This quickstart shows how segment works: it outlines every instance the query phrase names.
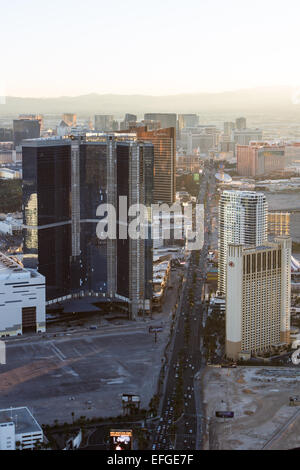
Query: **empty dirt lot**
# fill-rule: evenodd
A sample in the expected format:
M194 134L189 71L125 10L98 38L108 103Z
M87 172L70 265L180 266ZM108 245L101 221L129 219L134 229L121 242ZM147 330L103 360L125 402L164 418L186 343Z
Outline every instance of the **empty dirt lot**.
M270 449L274 450L289 449L300 446L300 407L289 407L289 396L300 395L300 369L296 368L262 367L240 367L233 369L207 367L204 378L204 396L207 403L207 424L208 436L206 448L215 449ZM234 411L234 418L225 420L215 417L215 411Z

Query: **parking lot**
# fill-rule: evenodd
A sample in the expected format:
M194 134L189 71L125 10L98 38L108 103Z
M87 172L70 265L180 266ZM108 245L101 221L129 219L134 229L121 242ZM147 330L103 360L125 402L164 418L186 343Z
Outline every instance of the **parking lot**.
M28 406L41 424L51 424L56 419L60 422L72 422L72 411L77 416L95 417L118 415L122 413L121 398L122 393L135 393L141 395L141 406L146 407L156 390L157 380L161 364L162 353L169 331L169 317L163 319L164 327L155 344L153 335L149 334L150 320L146 322L141 321L120 326L110 326L109 328L55 337L13 340L7 341L7 365L0 365L0 409L12 406Z

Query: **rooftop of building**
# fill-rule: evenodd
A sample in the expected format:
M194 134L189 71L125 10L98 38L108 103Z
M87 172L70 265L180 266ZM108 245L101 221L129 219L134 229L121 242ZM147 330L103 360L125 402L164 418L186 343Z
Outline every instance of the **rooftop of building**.
M38 272L26 269L17 261L7 256L0 252L0 281L15 281L19 280L25 281L34 278L39 277L44 279L44 277L40 274Z
M228 183L232 182L232 177L226 173L222 172L217 172L215 175L215 177L218 181L226 183Z
M261 196L265 197L265 194L262 192L247 190L225 190L222 192L222 196L225 195L225 196L229 194L230 195L235 195L241 197L250 197L252 198L263 197Z
M274 242L269 242L263 245L257 246L247 246L243 245L243 251L249 253L253 252L270 250L276 248L278 248L278 246L281 240L287 240L291 239L289 236L285 235L276 236Z
M234 132L236 134L244 134L259 133L257 132L262 133L262 130L258 128L246 128L242 129L234 129L233 133Z
M7 423L14 422L15 426L15 430L16 434L36 433L43 432L40 426L35 419L27 407L19 407L17 408L12 408L4 409L0 410L0 423L2 424Z
M247 145L237 144L237 147L240 148L264 148L279 149L284 149L285 147L286 146L282 143L275 141L249 141L251 142Z
M26 139L22 141L22 147L38 147L47 146L68 145L75 140L79 140L83 143L97 143L106 142L109 138L114 139L119 142L130 141L137 141L137 136L135 132L110 131L104 132L89 131L89 132L79 129L78 133L74 127L74 134L71 133L67 135L62 136L58 136L42 137L31 139Z
M262 245L254 247L248 247L250 248L246 247L244 249L244 251L263 251L274 248L274 244L269 243L271 244L267 245Z

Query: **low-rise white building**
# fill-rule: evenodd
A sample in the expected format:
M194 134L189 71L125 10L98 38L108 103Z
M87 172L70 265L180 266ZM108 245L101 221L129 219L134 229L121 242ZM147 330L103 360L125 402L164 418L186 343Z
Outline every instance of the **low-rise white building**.
M17 219L12 216L7 216L4 220L0 220L0 232L6 234L12 235L21 232L23 227L23 220L21 219Z
M36 443L43 442L43 433L42 429L27 407L20 407L18 408L0 409L0 450L29 450L35 447Z
M16 261L0 253L0 337L20 335L26 332L44 332L46 328L45 299L45 277L35 271L26 269Z
M175 245L185 241L188 236L187 234L192 230L192 214L187 215L183 213L169 212L166 210L159 213L153 213L152 229L153 249L157 248L167 246L171 244ZM177 207L180 207L179 202Z

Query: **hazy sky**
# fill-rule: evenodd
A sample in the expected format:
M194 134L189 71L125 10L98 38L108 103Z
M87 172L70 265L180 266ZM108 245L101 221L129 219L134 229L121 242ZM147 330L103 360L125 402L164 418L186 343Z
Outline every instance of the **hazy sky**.
M287 85L300 86L300 64L299 55L300 33L300 0L122 0L2 0L0 37L1 43L0 81L5 83L6 94L17 96L54 96L92 93L124 93L165 94L228 90L260 86Z

